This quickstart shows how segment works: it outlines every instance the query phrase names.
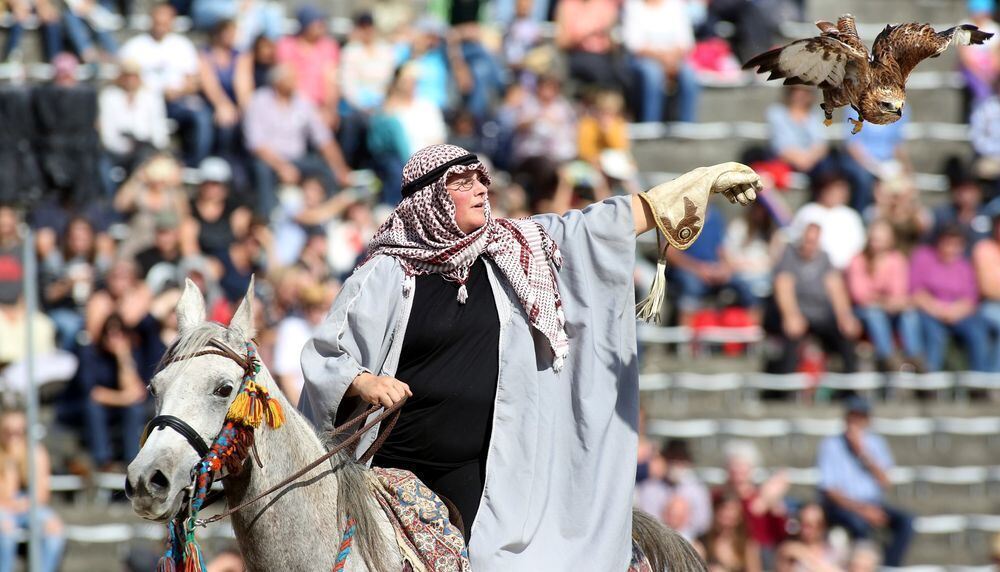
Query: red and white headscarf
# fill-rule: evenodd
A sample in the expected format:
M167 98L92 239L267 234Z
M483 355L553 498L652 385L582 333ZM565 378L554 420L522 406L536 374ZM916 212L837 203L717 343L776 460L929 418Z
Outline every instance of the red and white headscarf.
M445 279L459 284L458 301L465 304L468 295L466 285L472 265L481 254L490 257L510 283L533 327L546 337L553 353L553 365L556 372L561 369L568 351L568 339L565 330L565 318L558 286L557 272L563 262L558 246L538 223L529 219L495 219L491 217L489 201L484 204L486 224L470 234L463 233L455 219L456 208L444 184L450 175L476 171L482 182L488 186L490 178L485 165L477 161L449 166L440 176L403 199L369 243L368 258L381 254L392 256L399 260L408 275L441 274ZM443 165L470 154L461 147L443 144L424 148L413 155L403 168L403 187Z

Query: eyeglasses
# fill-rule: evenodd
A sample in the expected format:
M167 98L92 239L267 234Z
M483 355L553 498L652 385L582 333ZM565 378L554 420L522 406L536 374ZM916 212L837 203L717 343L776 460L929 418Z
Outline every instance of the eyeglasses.
M473 189L476 178L474 177L464 179L455 181L447 184L446 188L451 191L462 192L467 192Z

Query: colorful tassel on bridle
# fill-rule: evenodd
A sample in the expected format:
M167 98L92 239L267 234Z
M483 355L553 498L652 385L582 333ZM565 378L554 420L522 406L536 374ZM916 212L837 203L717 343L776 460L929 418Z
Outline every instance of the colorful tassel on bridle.
M266 387L256 382L256 376L262 370L252 343L247 343L246 369L239 392L227 411L225 424L213 442L208 453L192 470L193 489L191 495L189 513L186 521L176 520L168 524L169 534L167 551L157 564L157 572L207 572L201 550L195 537L198 513L204 505L216 474L224 469L230 474L240 473L254 445L254 431L265 421L270 428L280 428L285 420L280 402L271 397ZM181 547L178 532L183 532L185 541Z

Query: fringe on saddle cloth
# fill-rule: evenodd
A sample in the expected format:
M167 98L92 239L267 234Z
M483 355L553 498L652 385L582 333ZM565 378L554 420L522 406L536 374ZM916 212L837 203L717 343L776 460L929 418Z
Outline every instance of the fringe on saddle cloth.
M373 468L370 473L375 496L392 523L395 530L396 540L405 562L413 572L471 572L471 566L466 545L462 533L450 523L447 508L437 495L410 472L397 469Z

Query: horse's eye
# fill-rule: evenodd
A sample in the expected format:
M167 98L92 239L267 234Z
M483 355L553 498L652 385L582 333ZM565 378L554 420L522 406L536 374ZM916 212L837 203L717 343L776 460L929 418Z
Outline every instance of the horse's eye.
M155 397L156 395L155 389L153 385L151 384L147 384L146 387L148 393Z
M230 396L234 388L230 385L221 385L213 391L214 395L219 396L224 398Z

